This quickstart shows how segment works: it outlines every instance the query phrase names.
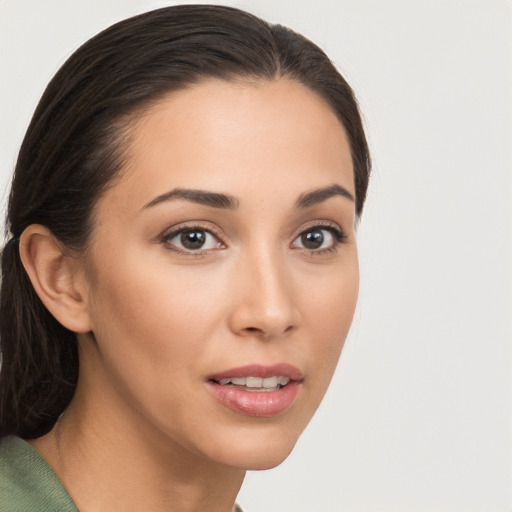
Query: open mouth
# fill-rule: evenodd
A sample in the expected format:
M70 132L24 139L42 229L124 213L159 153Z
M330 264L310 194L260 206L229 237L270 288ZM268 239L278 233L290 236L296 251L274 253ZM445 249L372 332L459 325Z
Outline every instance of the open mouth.
M256 417L270 417L283 413L293 405L301 389L304 379L303 373L296 367L286 363L268 365L254 364L228 369L208 377L209 388L217 400L229 409L240 414Z
M248 376L246 377L229 377L216 380L212 380L219 385L251 392L269 392L276 391L286 386L292 378L283 376L272 376L263 378L259 377Z

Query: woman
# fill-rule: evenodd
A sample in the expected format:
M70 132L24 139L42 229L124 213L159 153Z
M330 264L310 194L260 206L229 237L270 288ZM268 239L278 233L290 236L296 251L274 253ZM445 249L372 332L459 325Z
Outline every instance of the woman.
M320 49L298 34L233 8L189 5L160 9L118 23L84 44L63 66L46 89L23 142L12 185L7 220L10 237L2 253L0 415L1 492L9 510L232 510L246 470L272 468L285 459L321 401L333 373L354 313L358 287L357 249L354 228L364 205L370 166L368 150L357 105L351 89Z

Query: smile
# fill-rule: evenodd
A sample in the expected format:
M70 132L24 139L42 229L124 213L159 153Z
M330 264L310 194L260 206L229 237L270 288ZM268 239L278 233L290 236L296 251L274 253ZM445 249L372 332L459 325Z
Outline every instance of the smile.
M233 387L251 392L266 392L275 391L287 385L291 381L290 377L279 376L265 377L267 378L249 376L247 377L230 377L221 379L218 383L222 386L228 386Z
M208 380L209 387L218 401L230 410L243 415L257 417L270 417L283 413L293 405L302 386L303 375L297 368L288 364L280 364L269 366L253 365L231 369L216 375L212 375Z

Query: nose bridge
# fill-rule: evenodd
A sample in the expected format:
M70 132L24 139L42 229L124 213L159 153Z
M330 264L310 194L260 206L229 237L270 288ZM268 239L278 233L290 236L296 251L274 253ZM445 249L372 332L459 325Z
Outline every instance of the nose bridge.
M282 336L289 332L296 326L298 321L289 269L286 260L286 255L276 247L269 244L258 244L258 247L254 247L243 254L239 261L238 291L236 295L236 302L233 314L235 329L241 333L255 333L266 338L273 338Z

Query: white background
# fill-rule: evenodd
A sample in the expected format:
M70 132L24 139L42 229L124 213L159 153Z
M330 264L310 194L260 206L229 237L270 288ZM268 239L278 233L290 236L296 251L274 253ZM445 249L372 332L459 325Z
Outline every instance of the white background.
M376 512L512 511L511 479L511 253L512 29L510 0L414 0L248 1L222 3L243 7L271 21L286 24L310 37L327 51L356 90L364 112L374 160L374 172L368 201L359 232L362 282L358 311L331 389L319 411L288 460L275 470L249 474L239 499L249 512L355 511ZM0 189L4 195L23 133L45 84L72 51L89 37L119 19L173 2L142 0L0 0Z

